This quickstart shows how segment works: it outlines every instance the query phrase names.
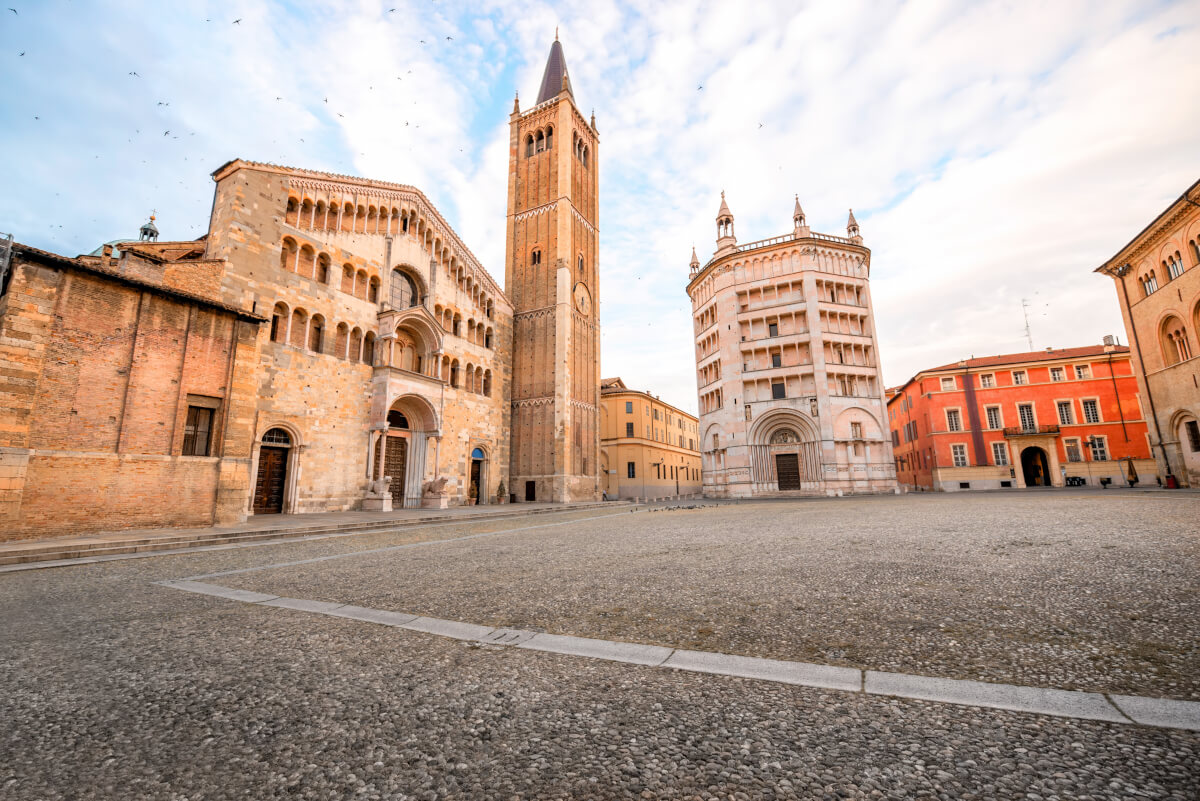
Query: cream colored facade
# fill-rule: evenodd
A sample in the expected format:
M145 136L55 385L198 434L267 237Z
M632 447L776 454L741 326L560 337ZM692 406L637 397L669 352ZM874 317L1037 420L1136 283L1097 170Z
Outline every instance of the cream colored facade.
M1124 322L1134 354L1134 367L1138 379L1140 398L1149 415L1149 442L1160 473L1182 486L1200 487L1200 181L1196 182L1112 258L1095 270L1113 278Z
M601 386L601 465L604 493L608 499L650 499L695 496L701 492L701 461L698 449L698 419L645 392L627 388L620 378L603 379Z
M846 238L811 232L797 198L791 233L738 246L734 231L734 218L722 194L715 254L703 267L693 250L688 293L692 303L696 349L704 491L705 497L743 497L886 492L898 491L886 415L869 288L870 255L851 212Z

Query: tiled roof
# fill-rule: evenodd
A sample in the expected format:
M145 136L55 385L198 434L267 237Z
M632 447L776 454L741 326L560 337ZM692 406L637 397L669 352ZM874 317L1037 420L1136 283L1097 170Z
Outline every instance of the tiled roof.
M223 310L237 315L242 318L258 322L265 322L267 318L242 308L196 294L147 281L113 269L104 263L104 258L94 259L70 258L19 243L14 243L14 252L41 262L53 264L99 275L127 284L183 300Z
M1124 346L1114 346L1113 350L1107 351L1104 345L1082 347L1007 354L986 357L972 358L922 370L921 373L935 372L949 370L983 368L1037 362L1067 360L1100 356L1110 353L1125 354L1129 353L1129 348Z
M563 78L567 73L565 59L560 42L556 39L552 45L544 73L536 103L537 105L557 97L563 87Z

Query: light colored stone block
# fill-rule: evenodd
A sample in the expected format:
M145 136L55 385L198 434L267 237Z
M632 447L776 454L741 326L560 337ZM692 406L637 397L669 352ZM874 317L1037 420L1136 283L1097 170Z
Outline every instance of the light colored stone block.
M589 657L629 663L655 666L660 665L671 655L673 649L664 647L540 633L514 647L563 654Z
M1180 700L1116 695L1110 695L1111 700L1128 716L1138 723L1146 725L1200 731L1200 703Z
M373 609L350 605L343 605L324 613L329 615L348 618L385 625L398 627L416 619L418 616L404 613Z
M196 581L181 580L177 581L159 582L164 586L176 589L238 601L250 603L260 603L278 598L279 596L255 592L228 588Z
M862 686L862 671L852 668L841 667L685 650L676 650L662 666L691 671L758 679L814 687L852 691L859 691Z
M1101 694L951 679L867 671L865 685L866 693L894 696L939 702L1067 717L1119 722L1128 722Z
M283 597L279 597L273 600L261 602L265 606L271 606L309 612L327 614L345 605L342 604L316 601Z
M493 628L469 623L425 617L420 617L400 626L406 629L466 640L481 640L493 631Z

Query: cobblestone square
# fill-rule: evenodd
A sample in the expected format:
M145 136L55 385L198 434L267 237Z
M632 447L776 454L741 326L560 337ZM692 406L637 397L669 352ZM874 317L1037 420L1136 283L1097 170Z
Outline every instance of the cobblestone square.
M528 632L939 678L1189 701L1200 700L1198 557L1200 498L1190 494L1079 491L910 496L696 505L690 509L577 511L531 518L452 523L387 533L155 557L0 575L0 660L7 678L0 699L0 799L387 798L1195 798L1200 732L847 692L534 651L407 630L325 611L349 604L406 621L416 616ZM185 592L155 583L187 578L242 592L242 599L303 598L274 607Z

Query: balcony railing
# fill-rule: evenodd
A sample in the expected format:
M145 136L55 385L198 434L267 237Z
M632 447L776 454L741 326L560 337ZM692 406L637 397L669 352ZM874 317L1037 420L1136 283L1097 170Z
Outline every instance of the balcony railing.
M1058 434L1061 428L1057 425L1042 425L1040 426L1026 426L1008 427L1004 428L1004 435L1008 437Z

